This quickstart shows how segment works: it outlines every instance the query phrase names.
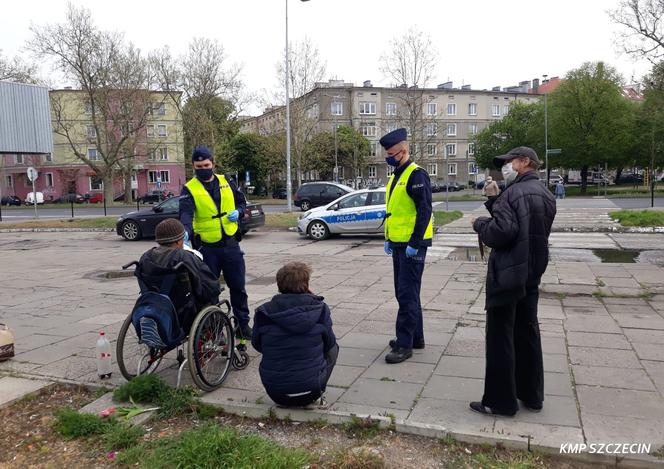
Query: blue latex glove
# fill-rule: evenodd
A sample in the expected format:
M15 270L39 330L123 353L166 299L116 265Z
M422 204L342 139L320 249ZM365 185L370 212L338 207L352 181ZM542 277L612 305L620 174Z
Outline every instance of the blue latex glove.
M239 218L239 212L238 210L234 210L228 214L227 217L229 221L233 222L237 222Z
M187 229L185 232L183 240L184 244L190 248L192 248L192 247L189 236Z
M389 241L385 241L384 246L384 251L388 256L392 256L393 252L391 247Z
M405 252L406 256L406 257L410 258L414 256L418 253L418 249L416 248L414 248L409 245L408 245Z

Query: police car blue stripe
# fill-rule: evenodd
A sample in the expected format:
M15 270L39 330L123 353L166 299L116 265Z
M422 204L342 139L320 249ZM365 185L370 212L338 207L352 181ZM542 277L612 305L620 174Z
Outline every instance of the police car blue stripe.
M321 217L319 218L329 224L342 223L349 223L370 220L383 219L385 214L384 209L379 211L375 211L362 213L351 213L347 214L331 215Z

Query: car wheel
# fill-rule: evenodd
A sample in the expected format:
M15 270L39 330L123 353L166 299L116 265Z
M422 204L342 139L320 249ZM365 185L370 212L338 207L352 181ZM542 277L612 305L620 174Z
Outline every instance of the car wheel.
M301 210L303 211L307 211L311 209L311 205L310 201L305 200L301 202Z
M319 220L315 220L309 225L307 230L308 234L312 239L316 241L320 241L328 238L330 234L329 229L325 223Z
M122 235L126 240L131 241L135 241L141 239L141 231L139 226L136 222L132 220L127 220L122 226Z

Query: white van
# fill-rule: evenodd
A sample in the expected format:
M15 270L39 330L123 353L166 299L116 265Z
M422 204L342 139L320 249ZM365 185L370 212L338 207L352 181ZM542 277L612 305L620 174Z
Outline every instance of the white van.
M36 203L39 205L44 203L44 197L42 192L29 192L25 200L26 205L33 205L35 202L35 197L36 199Z

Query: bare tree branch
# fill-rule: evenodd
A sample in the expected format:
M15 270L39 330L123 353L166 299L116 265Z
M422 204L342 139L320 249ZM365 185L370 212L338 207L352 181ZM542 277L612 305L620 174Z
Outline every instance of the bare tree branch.
M664 18L664 0L622 0L617 9L609 11L609 15L614 22L623 27L623 31L618 34L617 43L625 53L640 58L644 57L655 64L664 57L664 27L662 22Z
M23 83L34 84L39 83L39 79L37 77L37 68L35 64L27 63L17 56L12 59L3 57L1 48L0 51L0 80L4 80Z

